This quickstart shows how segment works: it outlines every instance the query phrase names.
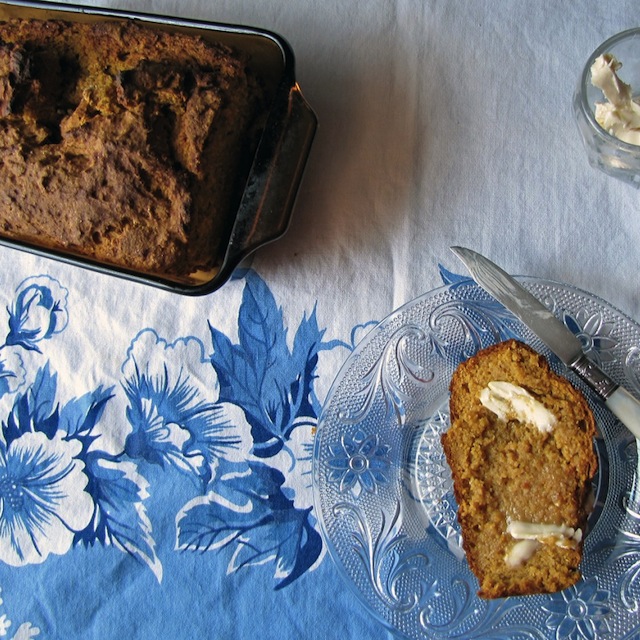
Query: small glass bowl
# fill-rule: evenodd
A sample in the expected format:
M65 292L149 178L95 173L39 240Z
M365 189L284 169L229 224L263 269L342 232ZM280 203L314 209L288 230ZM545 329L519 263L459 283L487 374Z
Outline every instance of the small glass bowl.
M595 103L605 101L601 90L591 84L591 75L590 70L593 63L601 54L610 53L623 65L619 74L622 80L631 86L634 92L640 92L640 28L634 28L617 34L604 42L591 54L584 68L574 97L573 106L578 127L586 149L589 162L592 166L610 175L640 188L640 146L624 142L610 134L599 125L595 118Z

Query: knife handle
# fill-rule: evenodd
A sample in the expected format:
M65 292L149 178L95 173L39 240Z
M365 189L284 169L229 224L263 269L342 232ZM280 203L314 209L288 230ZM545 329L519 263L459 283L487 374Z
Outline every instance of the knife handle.
M615 382L595 363L583 354L570 366L600 397L604 402L606 407L623 423L636 438L640 440L640 402L626 390Z
M583 352L578 359L570 366L605 402L615 391L619 385L610 378L596 363L591 361Z
M640 440L640 402L625 389L619 386L604 402L607 407L629 430L636 438Z

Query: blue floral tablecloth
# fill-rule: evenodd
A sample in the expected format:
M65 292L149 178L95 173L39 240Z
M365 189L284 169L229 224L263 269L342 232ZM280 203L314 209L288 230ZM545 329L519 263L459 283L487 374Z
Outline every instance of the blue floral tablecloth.
M327 616L336 616L330 632L352 634L355 621L346 613L351 599L326 559L311 499L311 456L320 403L316 390L319 359L330 350L348 354L364 323L342 339L327 340L313 305L300 317L285 317L276 297L258 271L240 269L227 288L239 298L236 309L224 304L224 325L218 324L216 310L199 305L187 331L175 330L173 321L182 309L179 298L173 298L153 324L146 323L143 309L125 309L132 314L126 339L115 313L100 315L88 297L63 276L35 273L3 291L5 313L0 361L2 416L0 420L0 634L15 638L128 637L247 637L256 632L265 637L281 637L301 603L318 617L304 637L325 637ZM304 585L312 573L325 587L310 593ZM356 628L380 634L358 611Z
M390 639L391 633L367 611L329 558L313 502L311 471L314 435L323 402L339 369L361 338L393 310L444 282L437 264L460 270L448 247L457 243L483 252L510 272L569 283L604 298L631 317L640 318L638 191L589 167L571 110L574 89L586 58L608 36L639 24L635 0L567 2L395 0L369 2L286 0L94 0L90 5L262 27L284 35L295 51L297 80L320 122L287 236L259 251L220 291L200 298L184 297L0 247L0 636L16 640L154 638ZM578 610L600 602L588 584L573 608L554 613L558 637L589 640L602 636ZM351 473L344 462L336 461L335 480L349 490L366 492L378 479L373 475Z

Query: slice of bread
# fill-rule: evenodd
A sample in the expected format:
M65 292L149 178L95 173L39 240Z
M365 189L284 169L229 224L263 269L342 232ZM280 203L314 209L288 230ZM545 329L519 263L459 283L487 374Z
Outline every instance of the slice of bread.
M459 366L454 373L450 386L450 406L451 426L442 437L443 448L452 473L464 548L469 565L479 582L478 594L482 599L555 592L575 584L579 579L584 534L592 496L591 481L598 467L593 445L596 428L593 415L585 399L568 380L554 373L545 358L523 343L511 340L487 347Z

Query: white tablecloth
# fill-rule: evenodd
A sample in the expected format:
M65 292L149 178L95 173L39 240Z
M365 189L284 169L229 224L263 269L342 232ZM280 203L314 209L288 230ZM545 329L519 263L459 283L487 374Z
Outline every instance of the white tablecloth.
M390 633L365 610L333 566L318 532L309 475L314 423L332 381L359 336L395 308L442 283L438 263L457 273L464 271L448 248L458 244L479 250L512 273L565 282L599 295L634 319L640 319L638 284L640 228L639 191L590 168L572 114L572 97L586 57L608 36L639 24L638 5L632 0L570 2L391 0L365 2L317 1L104 0L85 4L263 27L285 36L295 52L297 80L320 121L288 234L258 252L234 280L212 295L195 298L179 296L4 248L0 249L0 309L6 308L3 371L13 374L2 390L0 413L4 441L0 469L22 468L28 451L65 465L67 475L49 480L68 495L20 554L0 529L0 635L21 638L205 638L387 638ZM307 373L305 404L290 421L275 413L293 409L282 394ZM254 366L254 388L224 356L232 352ZM193 524L201 515L218 524L200 537ZM269 435L258 429L260 411L273 419ZM20 419L39 423L39 428L20 427ZM0 480L3 505L9 499ZM181 398L180 381L189 385Z

